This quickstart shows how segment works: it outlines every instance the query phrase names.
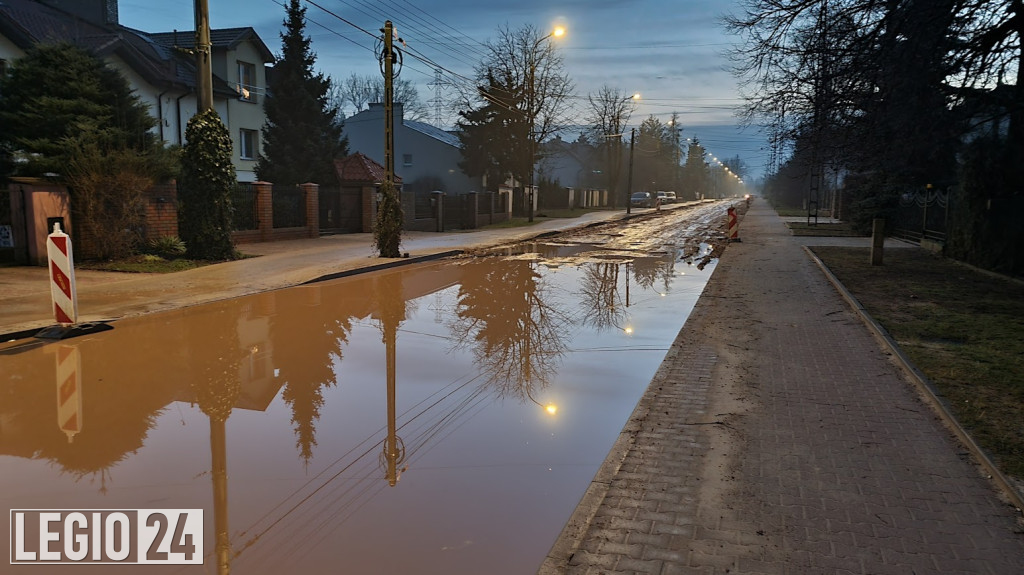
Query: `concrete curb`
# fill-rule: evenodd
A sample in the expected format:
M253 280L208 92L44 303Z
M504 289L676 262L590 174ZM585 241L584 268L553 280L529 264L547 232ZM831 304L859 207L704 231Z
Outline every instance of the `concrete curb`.
M371 266L355 268L339 272L328 274L303 282L297 285L305 285L367 273L384 270L420 263L436 260L463 254L465 250L451 250L423 256L402 258L381 264Z
M965 447L969 450L991 479L1004 494L1016 511L1024 516L1024 498L961 425L949 409L947 403L940 398L936 387L909 359L890 335L868 312L858 300L854 297L816 254L807 246L803 246L804 250L825 275L829 281L879 341L889 350L899 366L919 390L926 401Z

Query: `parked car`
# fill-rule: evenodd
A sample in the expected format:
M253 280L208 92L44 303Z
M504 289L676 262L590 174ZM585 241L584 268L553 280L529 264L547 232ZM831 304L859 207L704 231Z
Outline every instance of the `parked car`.
M657 191L655 198L659 201L661 205L665 205L669 203L668 196L666 191Z
M677 201L677 197L675 192L673 191L668 191L667 193L666 191L667 201L669 203L674 203Z
M654 201L651 192L636 192L631 195L630 202L632 207L652 207Z

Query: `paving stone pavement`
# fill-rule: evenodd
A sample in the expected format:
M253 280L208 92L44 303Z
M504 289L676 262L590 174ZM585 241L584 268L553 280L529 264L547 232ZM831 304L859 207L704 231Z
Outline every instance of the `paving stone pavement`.
M875 339L767 205L756 201L740 225L742 242L729 245L699 301L597 477L540 570L540 575L620 573L685 574L733 573L871 575L949 573L1004 575L1024 574L1024 532L1020 512L1007 503Z

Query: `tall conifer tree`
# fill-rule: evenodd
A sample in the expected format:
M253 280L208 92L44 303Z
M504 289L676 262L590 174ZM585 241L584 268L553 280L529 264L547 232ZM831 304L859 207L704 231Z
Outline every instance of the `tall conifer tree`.
M337 119L338 109L329 103L330 79L312 70L317 56L310 49L311 39L304 35L306 9L300 6L299 0L290 0L285 21L285 31L281 33L282 53L272 72L264 105L267 121L262 130L263 139L262 152L256 167L257 176L261 180L279 184L298 184L308 182L326 184L334 181L333 159L347 155L347 141L342 136L342 125Z

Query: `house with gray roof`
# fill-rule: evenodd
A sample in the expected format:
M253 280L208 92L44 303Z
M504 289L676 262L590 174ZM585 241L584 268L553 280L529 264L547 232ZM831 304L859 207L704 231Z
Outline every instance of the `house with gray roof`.
M434 191L442 191L450 196L483 191L481 179L467 176L458 165L462 161L461 146L458 136L426 123L405 119L402 104L396 103L393 110L394 120L395 173L403 179L403 192L412 192L419 196ZM359 152L381 164L385 164L384 129L384 104L371 103L369 108L345 119L344 131L349 143L350 153Z
M132 29L118 24L117 0L1 0L0 5L0 72L37 44L69 42L91 51L121 72L159 123L155 129L166 144L184 144L185 126L197 110L195 58L189 52L194 45L194 31L151 33ZM255 181L254 163L260 152L259 134L265 120L262 102L266 85L266 65L275 61L272 53L251 27L211 30L214 107L231 133L233 144L233 161L239 181ZM182 10L192 10L187 4Z

